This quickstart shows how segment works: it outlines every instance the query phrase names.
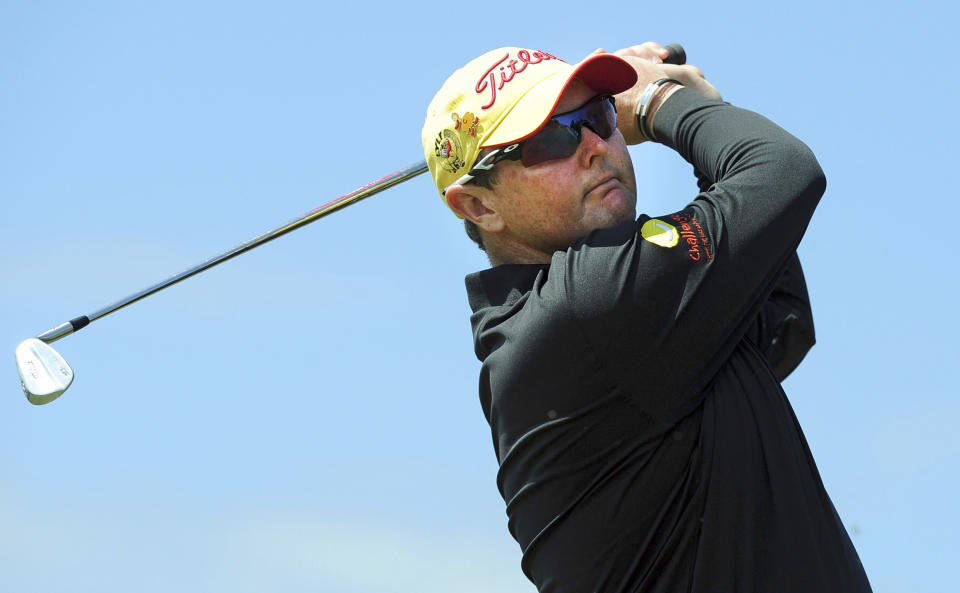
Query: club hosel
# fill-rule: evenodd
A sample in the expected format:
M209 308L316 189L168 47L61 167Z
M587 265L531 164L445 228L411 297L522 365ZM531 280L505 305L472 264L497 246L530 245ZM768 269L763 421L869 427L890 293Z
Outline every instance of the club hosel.
M87 316L81 316L59 325L37 336L38 339L48 344L52 343L76 331L78 331L90 323Z

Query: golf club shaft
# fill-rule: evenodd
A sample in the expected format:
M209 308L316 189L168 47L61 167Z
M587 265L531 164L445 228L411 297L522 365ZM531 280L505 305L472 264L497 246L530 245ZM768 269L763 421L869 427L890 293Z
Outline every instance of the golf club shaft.
M90 314L72 319L42 333L36 337L49 344L81 329L90 323L190 277L290 232L302 227L339 209L352 204L423 173L427 170L426 162L422 161L402 169L335 199L284 224L255 237L227 251L142 290Z
M72 319L42 333L36 337L49 344L81 329L90 323L181 281L312 222L348 205L352 204L427 171L427 166L425 160L398 171L333 200L282 225L266 232L206 261L90 314ZM680 44L671 44L666 47L668 54L664 61L673 64L684 64L686 60L685 51Z

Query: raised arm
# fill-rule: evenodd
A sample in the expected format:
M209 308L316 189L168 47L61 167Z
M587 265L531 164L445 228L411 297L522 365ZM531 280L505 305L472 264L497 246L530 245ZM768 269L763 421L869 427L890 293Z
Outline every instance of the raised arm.
M646 409L667 414L688 408L759 315L795 251L826 185L823 174L813 154L803 143L762 116L703 96L693 90L665 85L652 126L653 136L689 161L713 183L682 211L652 219L642 215L634 225L595 232L564 255L563 271L572 309L580 317L587 337L603 355L615 380L629 384ZM799 359L791 347L776 365L783 376Z

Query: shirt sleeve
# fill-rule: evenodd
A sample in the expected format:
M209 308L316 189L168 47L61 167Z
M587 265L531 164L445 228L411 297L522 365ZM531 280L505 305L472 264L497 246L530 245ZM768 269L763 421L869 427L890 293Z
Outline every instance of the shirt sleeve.
M643 408L660 417L684 415L699 404L700 392L757 318L798 245L825 187L825 178L812 152L801 142L762 116L721 102L709 100L689 89L680 89L663 104L655 119L655 135L689 161L708 186L682 211L653 218L641 215L635 223L595 232L555 256L550 269L551 280L563 286L569 306L611 380L627 389Z
M800 363L815 343L815 333L810 302L802 269L798 256L794 252L782 270L770 295L763 304L759 314L746 334L766 358L778 380L783 381Z

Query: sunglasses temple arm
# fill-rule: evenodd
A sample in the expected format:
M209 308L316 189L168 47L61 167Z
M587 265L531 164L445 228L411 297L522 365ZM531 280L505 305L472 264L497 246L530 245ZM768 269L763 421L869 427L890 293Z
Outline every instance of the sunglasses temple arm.
M502 152L510 152L520 144L514 144L502 150L499 148L495 149L478 162L474 164L470 171L450 184L447 189L452 185L463 184L467 183L476 177L472 173L478 169L486 171L492 169L496 162L495 157ZM446 189L442 192L445 196Z

